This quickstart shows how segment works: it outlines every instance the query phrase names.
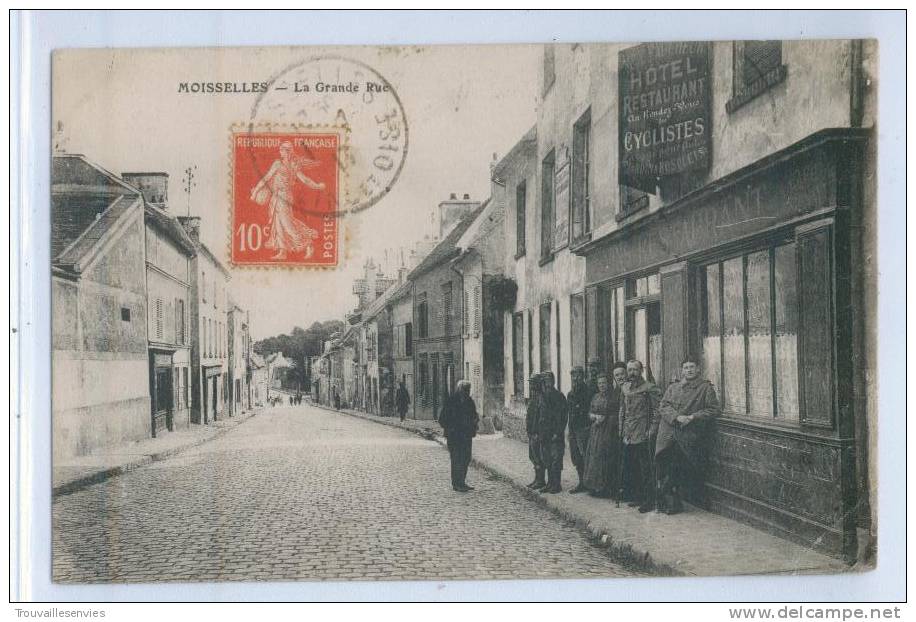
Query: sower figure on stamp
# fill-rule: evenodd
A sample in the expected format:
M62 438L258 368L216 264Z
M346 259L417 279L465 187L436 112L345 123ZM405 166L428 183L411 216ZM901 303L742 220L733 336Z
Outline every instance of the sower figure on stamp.
M619 440L618 421L621 386L626 379L625 363L616 363L613 370L614 380L613 386L604 375L598 377L598 391L592 398L589 409L591 427L587 452L584 482L590 495L601 498L608 498L619 489L620 444Z
M545 478L545 466L540 454L540 444L538 436L538 430L540 423L540 416L543 406L543 398L540 375L532 374L529 379L529 397L526 409L526 433L528 438L529 458L534 468L535 478L527 487L539 491L545 489L547 485Z
M302 173L300 169L317 166L318 162L308 158L295 156L292 143L285 141L279 147L280 159L274 161L267 172L252 189L250 199L261 205L269 201L269 235L264 247L278 251L271 259L286 259L288 252L305 252L306 258L313 254L313 241L318 235L316 231L297 218L293 212L294 203L293 186L297 180L314 190L321 190L325 188L324 183L314 181Z
M477 433L479 418L474 401L470 395L471 383L466 380L460 380L455 391L447 400L438 420L444 431L450 456L452 488L459 492L466 492L474 488L466 484L466 477L472 451L472 439Z
M397 389L395 397L397 411L399 416L400 421L404 421L410 402L410 397L403 378L402 378Z
M628 500L631 507L639 506L639 512L644 513L654 509L655 478L653 464L655 445L655 438L658 428L658 406L662 395L655 384L643 378L643 366L640 361L632 360L627 363L628 382L623 385L619 413L619 425L623 446L622 500Z
M655 451L659 484L658 497L659 511L675 514L683 511L682 496L691 486L701 484L705 457L709 421L720 414L720 406L713 384L699 376L699 365L691 356L683 362L681 368L681 381L670 384L659 407L660 421Z
M580 366L574 366L571 371L572 388L567 395L568 417L568 440L571 460L577 471L579 480L577 486L569 491L572 495L583 492L588 490L583 482L586 460L586 454L589 443L589 430L591 423L589 416L589 409L592 399L593 393L585 382L584 369Z
M550 370L541 374L543 390L543 406L539 419L538 434L541 458L547 471L548 477L548 485L545 492L552 493L558 493L562 491L561 484L561 477L565 447L565 431L567 423L567 406L566 399L560 391L555 388L555 376Z

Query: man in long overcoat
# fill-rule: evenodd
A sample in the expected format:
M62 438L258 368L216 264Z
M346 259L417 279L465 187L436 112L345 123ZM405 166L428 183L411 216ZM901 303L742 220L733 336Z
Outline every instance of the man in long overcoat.
M472 438L476 436L479 420L475 404L470 395L471 384L468 380L460 380L455 392L448 398L440 415L439 422L444 431L450 456L452 486L455 491L466 492L474 488L466 484L466 476L472 453Z
M691 358L687 358L681 366L681 380L670 385L667 389L659 407L660 420L655 450L659 484L659 511L675 514L683 511L682 495L690 486L699 484L702 480L702 468L705 458L709 421L720 414L720 406L713 384L699 376L699 364Z
M567 404L565 396L555 388L555 375L550 371L542 373L543 399L543 406L539 418L538 433L541 458L548 473L548 485L545 492L552 493L558 493L562 491L561 484L561 477L565 447L565 431L567 424Z
M654 509L655 484L654 461L655 438L658 430L658 408L661 397L661 393L657 386L643 377L643 366L640 361L632 360L627 363L628 382L622 387L619 416L619 428L623 444L623 469L622 478L623 498L630 500L630 507L639 506L639 512L644 513Z
M545 466L540 454L540 444L538 436L538 430L541 412L543 408L543 395L541 387L541 379L539 374L532 374L529 379L529 397L526 408L526 433L528 438L529 458L534 468L535 478L527 487L539 491L545 489L547 485L545 478Z
M568 440L571 460L577 471L579 480L577 486L568 492L574 494L588 491L584 484L584 474L587 450L589 442L589 430L592 423L588 415L593 394L586 382L583 368L579 366L574 366L571 371L572 388L567 395L568 419Z
M399 382L395 397L396 407L400 421L404 421L407 413L410 402L410 398L409 393L406 387L404 379Z

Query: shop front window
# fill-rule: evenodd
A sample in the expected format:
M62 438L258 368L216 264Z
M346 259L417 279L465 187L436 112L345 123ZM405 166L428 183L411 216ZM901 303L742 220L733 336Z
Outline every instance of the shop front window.
M790 421L799 420L798 395L797 314L795 243L791 243L749 253L705 266L701 271L700 280L703 325L702 330L702 360L705 375L715 386L721 398L724 411L732 415L774 418Z
M615 327L615 343L618 360L624 361L635 359L643 364L646 378L656 383L664 380L656 375L662 370L662 341L660 299L660 281L658 273L644 276L627 280L624 288L615 288L612 322ZM621 345L625 345L626 356L621 356Z

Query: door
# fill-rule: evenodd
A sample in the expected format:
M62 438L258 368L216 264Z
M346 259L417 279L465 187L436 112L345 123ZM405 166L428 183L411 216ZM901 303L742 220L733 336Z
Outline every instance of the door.
M218 376L214 376L208 379L210 398L209 402L210 406L210 417L213 421L217 421L218 392Z
M157 367L155 370L155 401L152 427L154 436L163 429L172 430L173 426L172 417L173 405L172 376L171 369L166 367Z

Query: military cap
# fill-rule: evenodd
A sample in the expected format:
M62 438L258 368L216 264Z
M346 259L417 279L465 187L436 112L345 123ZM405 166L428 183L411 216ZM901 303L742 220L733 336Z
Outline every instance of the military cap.
M537 373L532 373L529 378L529 382L539 382L541 379L541 374Z
M578 373L580 374L584 373L584 368L579 365L575 365L570 371L570 375Z

